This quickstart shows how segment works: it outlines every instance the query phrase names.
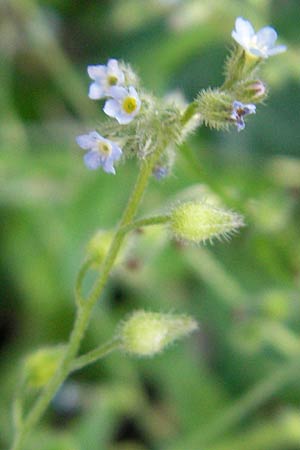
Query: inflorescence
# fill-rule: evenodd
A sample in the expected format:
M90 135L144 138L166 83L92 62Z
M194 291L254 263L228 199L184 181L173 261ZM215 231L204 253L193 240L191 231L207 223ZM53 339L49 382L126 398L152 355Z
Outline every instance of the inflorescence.
M235 22L235 28L231 34L237 44L225 64L225 83L219 88L210 88L201 91L195 101L184 110L176 105L165 102L146 93L140 88L138 78L129 65L115 59L109 59L106 65L89 65L87 71L92 80L88 95L93 100L104 100L103 110L107 117L102 123L99 130L77 137L77 144L87 152L83 158L88 169L96 169L101 166L105 172L115 174L114 164L122 157L136 156L143 161L156 147L168 148L161 156L152 174L159 180L170 174L172 164L174 160L174 147L184 139L188 133L201 123L215 129L227 129L233 125L240 131L245 128L245 117L256 113L256 104L262 102L267 97L267 87L257 76L258 68L261 62L270 56L284 52L287 48L283 45L275 45L278 33L270 26L263 27L256 34L251 22L239 16Z
M85 151L84 161L87 168L93 170L101 168L107 173L116 174L114 165L122 158L136 156L143 164L139 177L117 230L98 230L87 245L86 259L82 265L76 281L75 290L78 314L68 345L40 349L27 358L24 365L24 385L37 390L44 388L31 411L23 420L22 404L24 399L20 388L15 404L17 432L14 448L18 448L32 427L39 419L57 389L70 373L101 358L112 351L118 349L130 355L139 357L154 356L162 351L173 342L190 334L198 328L197 322L191 317L185 315L138 311L134 312L120 324L112 341L76 358L81 340L87 328L93 309L112 270L126 259L128 244L122 251L121 246L130 231L149 225L167 225L172 237L185 243L197 244L229 237L244 225L243 218L236 213L225 209L213 199L192 199L173 206L168 214L135 220L136 213L151 174L159 181L170 174L175 157L175 147L184 141L188 134L201 124L217 129L228 129L231 125L241 132L245 127L245 118L256 113L256 104L261 102L267 97L267 86L258 78L258 68L265 59L286 50L284 45L274 46L278 35L272 27L264 27L256 33L248 20L238 17L231 37L237 42L225 66L225 80L221 88L209 88L200 92L195 100L187 106L156 98L140 88L139 79L129 65L115 59L109 59L106 65L88 65L88 74L92 80L88 94L90 99L103 101L103 111L106 117L97 130L90 131L76 137L77 144ZM87 271L95 269L100 274L88 296L83 296L83 282Z

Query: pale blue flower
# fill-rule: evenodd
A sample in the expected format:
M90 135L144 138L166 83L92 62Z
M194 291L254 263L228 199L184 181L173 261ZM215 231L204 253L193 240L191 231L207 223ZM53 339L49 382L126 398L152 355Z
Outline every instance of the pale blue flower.
M127 124L132 121L134 117L138 114L141 106L141 101L134 87L130 86L128 89L123 87L112 87L110 90L111 99L107 100L104 106L103 111L109 116L115 118L121 124Z
M232 105L233 109L232 108L232 113L230 117L233 120L237 127L238 131L242 131L245 127L244 116L256 113L256 106L253 104L242 104L244 103L238 101L234 101Z
M90 98L95 100L103 98L110 96L110 90L112 86L118 86L123 84L125 80L124 73L120 70L117 59L109 59L107 65L92 65L88 66L87 70L90 77L94 82L90 86L88 94Z
M85 164L89 169L94 170L101 166L105 172L115 174L115 170L113 166L114 162L120 159L122 152L121 148L113 142L103 137L96 131L93 131L88 134L77 136L76 141L79 146L85 150L90 150L84 155L84 160Z
M169 169L166 167L160 166L156 166L153 170L153 174L157 180L160 180L166 177L169 173Z
M256 34L252 25L249 21L242 18L243 17L237 17L235 24L235 30L232 31L232 36L238 44L240 44L246 51L248 53L256 57L262 58L264 59L276 54L286 51L286 46L284 45L274 46L275 42L277 38L277 33L272 27L268 26L262 28Z

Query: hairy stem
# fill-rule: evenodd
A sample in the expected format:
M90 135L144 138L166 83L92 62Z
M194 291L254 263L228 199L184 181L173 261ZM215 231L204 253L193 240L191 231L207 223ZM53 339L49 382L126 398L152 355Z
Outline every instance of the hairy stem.
M196 101L190 103L184 112L181 118L181 122L184 127L190 119L191 119L199 112L197 111L198 105Z
M95 362L114 351L120 348L120 339L115 339L110 341L91 351L75 359L72 364L70 371L75 371Z
M123 233L127 233L131 231L142 227L156 225L162 225L168 223L170 219L170 216L166 215L160 215L162 216L157 216L141 219L134 221L128 225L123 227Z
M76 302L78 306L81 306L84 300L82 297L81 288L82 290L82 285L84 278L86 274L90 268L93 262L93 258L88 258L90 259L85 260L82 265L77 276L76 282L75 285L75 296Z
M124 228L131 223L136 213L146 188L154 166L163 149L158 147L142 165L134 188L116 232L107 255L103 263L101 272L91 292L86 301L81 303L77 309L77 314L73 329L71 333L66 352L58 369L52 378L42 392L25 419L13 443L12 450L20 450L28 433L37 423L60 386L67 377L71 370L73 361L78 351L81 342L89 323L93 308L104 288L125 236Z

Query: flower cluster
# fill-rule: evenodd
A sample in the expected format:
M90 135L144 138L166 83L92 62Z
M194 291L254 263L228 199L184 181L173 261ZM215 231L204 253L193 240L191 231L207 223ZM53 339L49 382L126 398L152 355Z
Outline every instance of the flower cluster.
M116 119L121 124L128 124L138 113L141 106L141 102L137 93L133 86L127 86L125 73L119 66L118 60L113 59L109 59L107 65L90 65L87 70L90 77L93 81L89 89L89 97L94 100L108 98L104 106L103 110L107 115Z
M221 88L202 90L197 99L182 112L180 107L140 91L136 76L129 66L115 59L109 59L106 65L88 65L87 72L92 81L88 95L93 100L104 100L103 111L109 119L101 124L101 133L94 131L77 137L77 144L87 152L83 158L87 167L93 170L101 167L105 172L115 174L114 164L122 157L136 155L143 161L156 148L160 147L165 149L153 170L153 176L159 180L170 174L174 156L173 146L182 142L190 132L201 123L216 129L227 129L234 124L238 132L245 128L245 117L256 113L256 105L266 99L268 88L257 76L258 69L264 59L287 50L284 45L275 45L278 33L270 26L263 27L256 33L250 22L242 17L238 17L231 35L238 45L235 46L225 65L225 80Z
M232 124L236 126L238 131L245 129L245 116L253 114L257 111L255 104L263 101L267 95L267 87L261 80L257 78L257 70L262 61L272 55L284 52L287 48L283 45L275 46L275 42L277 38L277 33L272 27L268 26L263 28L256 33L250 22L238 16L235 23L235 28L232 32L232 37L239 45L234 48L231 55L226 62L225 72L226 78L224 84L218 89L213 89L203 90L198 97L197 102L198 107L197 109L206 125L218 129L226 129Z
M109 59L106 65L90 65L87 70L90 77L93 81L90 86L88 95L92 100L106 99L103 110L107 116L116 119L119 124L124 125L130 123L138 113L141 107L141 101L135 88L131 85L127 86L125 71L120 68L117 59ZM117 143L105 138L96 131L93 131L87 134L78 136L76 139L78 145L85 150L88 150L84 157L84 161L87 167L92 170L102 167L105 172L115 174L114 162L118 161L122 154L122 150Z

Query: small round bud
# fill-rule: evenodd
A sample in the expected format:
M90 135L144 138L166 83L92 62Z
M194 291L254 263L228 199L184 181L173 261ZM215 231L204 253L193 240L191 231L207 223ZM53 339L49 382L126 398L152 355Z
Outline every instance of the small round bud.
M197 322L193 318L183 315L176 315L156 313L141 311L136 311L125 321L120 325L119 334L122 344L122 348L127 352L137 356L152 356L160 352L169 344L173 342L177 339L185 336L198 328Z
M65 351L65 346L61 345L55 347L51 347L40 349L28 356L25 361L25 372L28 384L29 385L34 388L40 388L46 385L47 383L54 374Z
M198 243L207 240L211 240L216 237L219 238L224 237L226 238L240 227L244 225L242 217L236 213L219 208L204 202L187 202L175 207L171 213L170 220L170 224L171 230L177 239Z
M268 91L266 85L262 81L258 80L249 80L249 81L238 83L235 87L233 91L235 98L238 98L241 102L246 103L259 103L263 101L267 96Z

